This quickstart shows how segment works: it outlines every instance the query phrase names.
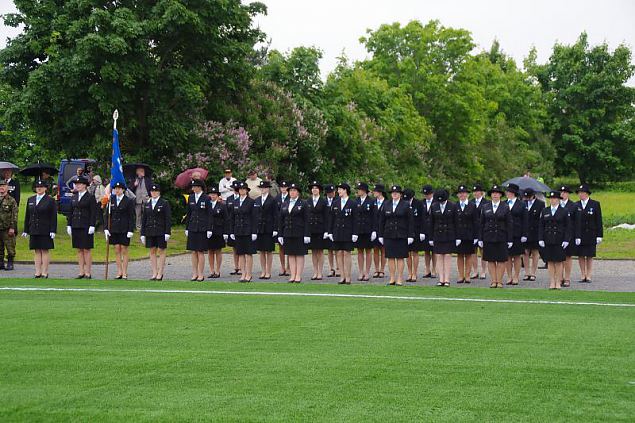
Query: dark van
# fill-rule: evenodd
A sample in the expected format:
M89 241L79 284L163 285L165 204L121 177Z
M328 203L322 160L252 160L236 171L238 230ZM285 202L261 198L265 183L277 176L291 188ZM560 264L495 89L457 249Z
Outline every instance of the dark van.
M92 168L96 161L91 159L67 159L69 160L61 160L58 177L58 187L59 187L57 196L58 212L65 215L69 214L71 210L71 201L73 194L73 185L72 180L77 174L78 167L82 169L85 176L90 179L90 175Z

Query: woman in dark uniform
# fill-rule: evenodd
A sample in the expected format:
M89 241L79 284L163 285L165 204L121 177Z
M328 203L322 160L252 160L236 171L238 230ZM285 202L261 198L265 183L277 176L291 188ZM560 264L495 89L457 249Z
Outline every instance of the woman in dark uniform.
M208 208L210 216L210 228L212 235L208 240L208 259L210 270L210 274L207 278L219 278L222 264L222 251L228 238L228 231L229 219L226 205L220 201L220 191L214 186L208 190L208 195L209 203Z
M328 277L340 277L339 270L336 258L336 252L333 247L333 242L329 239L327 233L327 237L325 240L325 244L328 251L328 255L329 271ZM335 186L332 184L326 184L324 188L327 211L325 226L325 230L328 231L330 227L331 207L336 197Z
M254 204L258 225L258 237L256 243L256 248L259 253L261 269L261 273L259 279L270 279L272 270L273 254L278 233L278 226L277 222L279 214L277 202L269 193L271 186L270 181L264 180L259 183L261 194L256 200Z
M577 256L577 247L574 243L570 243L566 249L565 248L566 259L563 265L561 279L562 286L566 287L570 286L573 263L573 256ZM560 204L568 211L571 221L572 227L575 227L577 219L577 205L568 198L573 191L568 185L562 185L560 188L560 193L561 199Z
M433 248L428 241L430 229L430 224L431 208L434 201L434 188L430 185L424 185L422 189L424 196L422 203L423 208L422 223L424 231L424 246L423 244L425 267L425 274L422 278L435 278L437 273L436 260L436 256L432 253Z
M407 201L412 211L414 224L415 235L413 243L409 245L409 255L406 263L408 270L408 277L405 282L416 282L417 278L419 263L419 251L424 251L424 243L425 235L423 227L423 204L420 200L416 199L414 190L410 189L404 189L403 199Z
M526 203L527 213L527 239L524 245L525 253L524 257L525 273L524 281L535 281L539 258L540 258L538 240L538 231L541 217L545 204L542 200L536 199L534 189L528 188L523 191L524 199Z
M234 201L234 205L231 222L231 233L230 238L235 240L236 252L239 258L239 267L242 272L239 282L251 282L252 278L253 256L256 252L256 242L258 237L257 232L258 228L256 211L254 205L254 200L247 195L251 188L244 182L241 182L238 187L239 191L239 198Z
M150 259L152 274L151 280L161 281L163 278L166 259L166 255L167 243L171 236L171 209L169 204L165 199L161 198L161 189L158 184L154 183L150 185L150 199L143 205L143 209L140 236L141 243L150 250Z
M192 273L191 281L204 281L205 255L208 249L208 240L212 234L209 223L208 198L204 193L205 185L201 179L193 179L190 184L192 192L188 199L188 204L187 213L185 219L185 234L187 238L187 250L191 251Z
M592 279L593 259L596 255L596 249L603 239L603 224L601 207L599 202L590 198L591 191L588 185L583 184L578 187L577 192L580 199L576 204L577 208L575 224L575 239L581 273L581 283L591 283Z
M404 259L408 257L409 251L409 245L413 243L415 234L412 210L407 202L402 199L403 192L400 186L394 184L391 188L391 195L392 201L386 201L383 205L379 212L378 229L378 239L380 243L385 246L385 252L388 263L389 273L389 280L388 285L394 285L403 286L402 282L404 266Z
M311 197L305 202L308 210L308 223L311 240L309 247L311 251L313 270L313 274L310 280L323 280L323 263L324 259L323 250L327 247L326 239L328 238L327 225L326 227L328 212L327 201L320 196L322 189L322 185L314 180L309 186L311 193Z
M439 281L436 286L450 287L451 255L462 241L456 237L456 205L448 200L449 194L446 190L440 190L435 193L435 202L432 207L431 211L429 245L433 247L433 252L437 258L436 261L439 272Z
M548 264L548 269L550 280L550 289L560 289L560 278L563 263L566 259L565 249L569 245L572 233L571 220L566 209L560 206L560 194L556 191L551 191L547 197L551 205L542 209L540 218L538 235L539 241L539 247L542 248L543 257Z
M470 279L486 279L488 271L486 261L482 257L482 248L477 246L475 253L472 258L472 263L473 275L470 276ZM474 204L476 208L479 222L480 222L481 206L489 202L484 196L484 188L478 183L473 186L472 191L473 197L470 203ZM480 272L479 269L479 254L481 258L480 261Z
M375 199L375 213L373 217L373 232L371 235L371 240L373 243L373 257L375 272L372 278L383 278L385 274L384 270L386 265L385 248L379 241L377 238L379 220L381 209L386 201L387 194L386 196L385 188L383 184L376 184L373 189L373 195Z
M457 255L458 283L470 283L470 273L472 266L473 258L478 240L478 232L479 214L475 204L468 201L468 197L470 190L464 185L459 185L457 192L458 200L456 213L456 237L460 242L456 249Z
M115 255L117 270L117 274L116 279L127 279L127 274L129 258L128 249L135 227L135 202L124 195L126 187L122 182L116 182L113 187L113 191L114 195L111 197L106 216L104 234L108 243L115 246Z
M71 202L71 211L67 217L67 232L72 239L72 247L77 249L78 255L79 274L76 279L92 279L92 258L91 251L94 246L94 236L97 213L97 204L93 195L87 192L88 180L85 176L81 175L73 179L74 188L77 190L73 195Z
M281 210L280 215L280 222L279 233L283 235L278 240L280 244L285 246L285 253L288 257L290 274L289 283L300 283L304 267L304 257L307 253L307 248L311 241L309 225L309 211L305 202L299 198L300 194L300 186L292 182L288 187L289 199Z
M333 247L336 252L336 257L338 266L342 273L342 278L337 284L351 284L352 280L351 271L351 252L353 248L353 243L357 242L358 237L357 214L358 210L356 202L349 197L350 193L350 185L346 183L341 183L338 187L338 193L339 197L334 200L331 208L329 238L333 243Z
M357 250L358 260L358 281L370 281L370 276L372 253L372 246L371 235L373 231L374 202L372 198L368 195L369 191L368 183L360 182L357 185L357 197L356 202L358 207L357 220L357 232L358 238L354 245Z
M238 188L240 184L240 180L234 180L232 183L233 194L226 199L225 203L227 208L228 218L231 222L232 217L232 213L234 208L234 203L239 197ZM227 236L226 238L226 242L228 246L232 247L234 268L234 272L230 272L230 275L238 275L242 273L239 267L239 261L238 256L236 252L235 241Z
M509 257L508 250L513 246L513 222L510 210L506 202L501 202L501 198L505 191L497 185L493 185L488 193L491 197L491 201L482 205L479 228L479 239L478 244L483 250L483 259L488 262L488 266L491 279L490 288L503 288L502 280L506 267L506 263Z
M519 285L521 265L521 258L524 251L523 245L526 241L527 223L527 210L525 205L518 197L520 190L518 185L511 183L506 188L507 203L512 215L513 227L513 242L512 246L509 250L509 256L506 269L509 279L506 285Z
M56 235L57 225L57 206L55 200L47 194L47 182L43 180L37 180L35 183L35 189L36 195L28 198L24 224L24 237L29 236L29 249L34 250L35 278L48 278L48 270L50 259L50 255L49 250L54 249L54 240Z
M279 219L279 215L283 207L285 202L288 202L289 198L288 189L289 183L284 180L279 183L280 193L276 198L277 206L277 212L278 214L277 219ZM279 245L279 259L281 270L278 276L289 276L288 267L288 262L285 257L285 250L283 245Z

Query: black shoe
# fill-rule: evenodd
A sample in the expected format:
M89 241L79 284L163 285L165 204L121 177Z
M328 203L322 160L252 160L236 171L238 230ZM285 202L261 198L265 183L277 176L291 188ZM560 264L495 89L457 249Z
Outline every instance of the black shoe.
M46 279L48 279L48 274L44 275L41 275L41 278Z
M432 278L432 274L430 273L423 275L423 278Z
M235 271L234 272L230 272L230 275L236 275L240 274L240 270L239 269L235 269Z
M92 275L84 275L84 279L92 279Z
M14 270L13 259L9 259L7 262L6 266L6 270L9 271Z
M74 278L76 279L84 279L86 276L82 274L83 275L79 275Z
M123 277L124 276L120 275L115 278L116 279L122 279Z
M34 278L37 279L41 278L43 276L41 275L34 275Z
M156 277L152 277L148 280L153 281L157 280Z
M162 281L163 279L163 275L160 277L158 277L154 280L158 281Z

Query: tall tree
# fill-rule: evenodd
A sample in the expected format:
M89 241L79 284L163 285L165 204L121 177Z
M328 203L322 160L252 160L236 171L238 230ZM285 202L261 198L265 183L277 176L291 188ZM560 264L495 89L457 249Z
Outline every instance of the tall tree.
M586 33L582 33L574 45L555 44L549 63L539 66L529 61L528 65L546 92L550 115L550 127L557 152L556 173L562 175L577 174L581 182L597 182L622 179L632 177L635 173L635 89L624 84L633 76L635 69L631 61L631 51L626 45L620 45L612 53L606 43L591 47Z
M243 4L238 0L211 1L205 0L161 0L154 2L135 0L44 0L40 1L14 0L19 13L4 15L5 25L24 27L22 33L10 41L0 55L0 62L4 66L1 79L16 90L7 113L8 121L16 125L26 122L45 143L47 147L71 155L93 154L99 157L107 156L109 151L108 130L113 109L119 108L125 150L140 159L170 155L184 146L193 136L193 130L200 121L221 116L225 108L247 84L253 74L249 61L255 43L263 39L263 33L252 25L253 16L267 11L262 3Z

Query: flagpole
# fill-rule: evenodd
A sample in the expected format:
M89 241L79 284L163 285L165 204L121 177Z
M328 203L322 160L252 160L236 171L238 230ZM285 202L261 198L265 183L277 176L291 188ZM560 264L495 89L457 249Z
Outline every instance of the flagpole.
M105 275L104 279L108 281L109 265L109 240L107 239L106 249L105 268ZM112 192L108 199L108 209L107 207L108 215L108 225L107 229L109 230L111 226L111 198ZM113 114L113 133L117 128L118 110L116 108ZM114 151L114 145L113 147L113 152L111 152L111 158ZM112 161L111 163L111 174L112 172ZM110 181L111 186L113 181Z

